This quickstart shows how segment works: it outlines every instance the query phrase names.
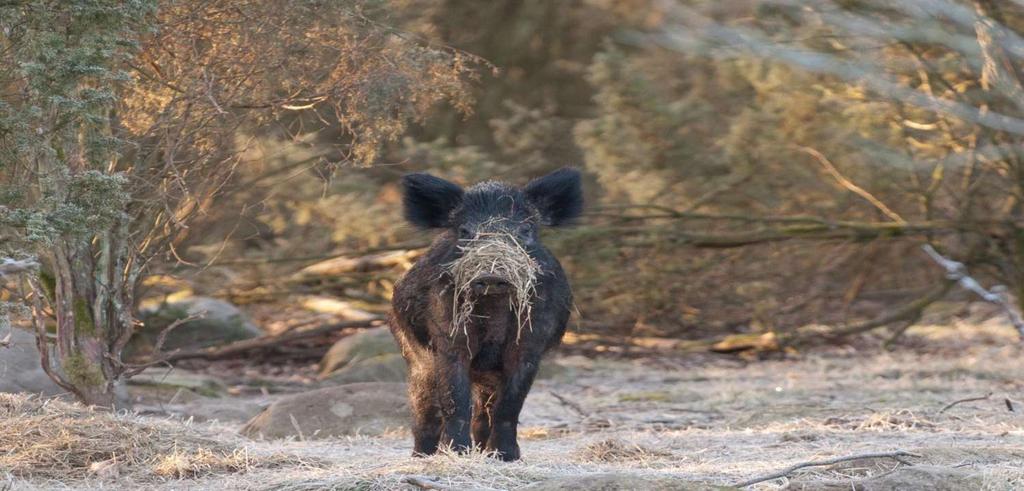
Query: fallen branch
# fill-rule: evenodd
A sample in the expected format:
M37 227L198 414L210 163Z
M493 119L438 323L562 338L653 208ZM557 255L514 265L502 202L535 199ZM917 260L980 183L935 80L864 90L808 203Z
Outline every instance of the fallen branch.
M976 294L986 301L997 305L1004 311L1019 334L1024 341L1024 321L1019 310L1012 304L1004 286L997 285L987 290L968 274L966 266L962 263L947 258L938 253L931 245L927 244L922 247L933 260L946 270L946 278L955 281L962 287Z
M591 414L582 409L582 407L576 403L560 395L553 391L549 391L550 394L564 406L568 407L578 414L583 417L587 417L591 415Z
M221 346L210 347L197 350L176 350L165 355L144 361L142 365L147 365L177 361L187 359L199 359L212 360L233 357L251 351L273 347L298 340L310 338L334 332L343 328L374 327L382 322L382 318L372 318L372 319L332 323L309 329L294 331L290 331L277 335L263 336L256 338L238 341Z
M901 321L916 321L924 309L936 301L944 297L951 287L951 283L945 283L930 290L924 295L889 313L867 321L848 325L830 334L839 337L860 333Z
M736 487L741 488L750 486L762 482L785 477L797 470L808 467L825 466L833 465L837 463L856 460L889 458L901 463L907 464L901 457L921 457L921 455L901 450L890 452L866 453L839 457L824 460L814 461L809 461L796 464L774 473L754 478L734 485Z
M963 403L980 401L984 400L988 400L993 394L990 392L983 396L972 397L956 400L946 405L938 411L938 414L941 414L950 409L958 405Z
M447 491L453 489L421 476L408 476L402 481L408 484L415 486L421 489L432 490L440 490Z
M819 333L805 334L798 332L782 337L779 342L782 346L792 346L814 340L820 340L823 336L830 339L837 339L856 334L867 332L871 330L899 322L903 322L911 324L917 321L925 308L944 297L952 286L953 282L944 282L930 290L922 296L890 312L871 319L843 326L824 334Z

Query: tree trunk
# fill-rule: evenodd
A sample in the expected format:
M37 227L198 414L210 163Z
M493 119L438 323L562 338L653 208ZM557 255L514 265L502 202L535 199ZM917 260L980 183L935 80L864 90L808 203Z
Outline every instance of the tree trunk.
M115 384L124 372L121 353L132 332L134 321L132 314L133 305L134 275L125 274L129 252L127 248L116 246L115 232L102 233L90 244L75 244L70 241L63 241L52 248L46 258L46 263L51 274L42 276L45 292L56 318L56 359L51 361L57 369L45 367L56 383L75 394L82 403L113 409L116 402L114 392Z

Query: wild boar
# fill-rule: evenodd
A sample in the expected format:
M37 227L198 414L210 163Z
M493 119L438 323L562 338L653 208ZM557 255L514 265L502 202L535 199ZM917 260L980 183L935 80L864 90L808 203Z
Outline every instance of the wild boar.
M441 445L463 453L474 446L509 462L521 457L517 439L518 419L544 353L561 343L573 304L570 285L557 258L540 243L539 228L569 225L583 210L580 172L566 168L537 179L521 188L490 180L465 189L443 179L419 172L403 177L405 219L417 227L442 231L425 254L397 284L394 291L390 327L408 364L415 455L433 455Z

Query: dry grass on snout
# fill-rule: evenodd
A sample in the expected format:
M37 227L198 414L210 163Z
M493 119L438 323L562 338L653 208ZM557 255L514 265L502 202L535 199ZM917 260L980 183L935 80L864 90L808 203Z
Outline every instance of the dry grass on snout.
M248 450L209 438L176 421L146 420L133 415L96 411L74 404L0 392L0 468L16 476L47 479L64 479L91 476L102 478L130 476L136 479L159 478L190 478L219 473L238 473L257 468L296 463L295 459L276 454L261 455L250 454Z
M454 288L452 337L459 329L465 333L472 314L473 307L472 282L481 276L492 275L506 279L510 283L509 306L514 313L518 322L517 342L524 327L529 328L529 320L538 277L541 273L541 267L527 252L514 235L499 231L486 231L494 228L488 222L480 226L482 230L474 238L461 240L458 246L462 256L447 267L453 278Z

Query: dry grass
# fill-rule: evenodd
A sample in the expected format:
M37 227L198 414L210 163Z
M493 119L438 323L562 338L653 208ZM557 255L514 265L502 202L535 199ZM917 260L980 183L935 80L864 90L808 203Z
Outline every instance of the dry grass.
M785 478L759 483L752 489L865 489L888 490L961 489L1024 490L1024 403L1008 412L1003 398L1023 401L1024 349L1011 338L946 328L938 338L916 328L907 334L929 347L924 351L870 352L837 351L748 364L725 358L698 362L682 356L619 361L565 357L558 360L573 376L537 381L521 418L523 461L505 464L480 453L411 458L411 438L404 432L313 441L239 442L235 426L192 425L125 415L94 414L77 406L33 409L42 401L18 397L20 420L33 415L51 417L46 436L80 432L84 422L102 425L86 434L102 441L77 443L75 452L49 442L33 453L30 442L14 442L19 454L32 457L17 473L13 489L68 489L367 490L416 489L404 481L414 475L451 489L506 490L549 479L613 473L684 480L718 485L740 482L803 462L855 454L904 450L920 455L908 466L886 459L868 459L800 469ZM109 460L113 451L135 479L112 481L86 471L90 462ZM0 425L0 469L14 465L6 451L16 430ZM939 413L950 401L993 392L990 400L965 403ZM267 455L291 455L279 465L265 465ZM581 410L570 410L560 398L573 401ZM627 397L623 394L654 394L658 397ZM212 464L204 455L206 449L214 455ZM0 489L4 489L4 473L0 470ZM241 447L250 457L235 453Z
M673 453L644 446L637 443L627 442L619 438L609 438L588 444L574 452L574 458L579 461L586 462L640 462L663 458L671 457Z
M251 454L248 450L214 438L176 421L150 420L129 414L98 411L52 399L45 400L29 396L0 393L0 468L14 476L49 479L83 478L87 476L112 477L127 475L137 479L156 477L198 477L213 473L240 473L256 468L297 462L281 455L265 454Z
M525 250L514 235L504 231L492 223L485 223L479 226L480 231L473 238L460 240L459 247L462 256L448 265L448 271L452 275L454 284L453 307L454 318L452 330L453 337L458 330L465 332L472 315L473 307L472 282L481 276L492 275L503 278L510 283L509 307L515 314L518 323L517 342L524 327L528 327L532 302L536 292L537 277L541 274L541 267Z

